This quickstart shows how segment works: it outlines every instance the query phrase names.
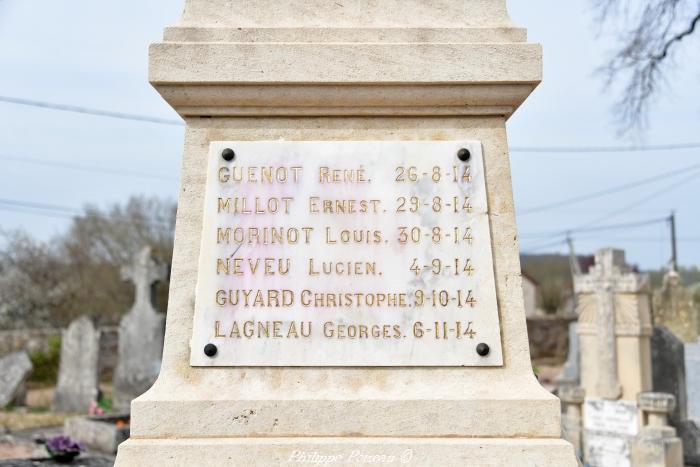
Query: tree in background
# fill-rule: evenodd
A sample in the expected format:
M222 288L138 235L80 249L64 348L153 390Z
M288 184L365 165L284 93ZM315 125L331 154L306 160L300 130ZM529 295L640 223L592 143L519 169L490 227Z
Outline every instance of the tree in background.
M124 205L117 205L103 211L93 206L86 207L83 215L74 218L67 232L47 242L39 242L21 232L5 233L6 241L0 252L0 296L2 300L0 311L0 326L5 327L64 327L74 318L83 314L91 316L104 324L117 324L121 315L129 310L133 302L133 284L121 280L121 267L130 263L143 246L151 246L154 256L163 263L170 265L172 260L173 237L176 207L174 202L153 198L133 197ZM168 284L160 283L156 290L158 310L166 310Z
M673 57L696 31L700 28L700 3L696 0L593 0L601 25L613 25L617 35L617 42L614 53L609 60L601 69L609 84L620 82L624 86L622 96L616 104L615 111L623 131L641 127L646 124L650 106L660 90L666 75L673 67Z

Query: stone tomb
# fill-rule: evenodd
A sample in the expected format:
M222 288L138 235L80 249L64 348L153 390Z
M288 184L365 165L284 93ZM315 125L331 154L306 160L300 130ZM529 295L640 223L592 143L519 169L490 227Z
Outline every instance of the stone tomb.
M156 311L153 305L153 287L155 283L167 277L167 267L154 261L149 247L144 247L135 259L133 265L123 269L122 274L124 278L132 281L135 286L135 302L129 313L122 318L119 329L119 358L114 377L114 409L121 412L128 412L133 399L147 390L157 378L160 367L163 348L164 316Z
M530 364L517 246L505 122L541 79L540 48L509 20L504 0L347 1L295 0L187 0L182 20L151 48L150 80L187 123L163 364L155 386L132 402L131 438L119 446L116 466L151 465L269 465L303 463L323 455L353 466L380 455L388 465L496 466L573 467L577 464L572 446L561 439L560 402L537 383Z
M99 387L99 371L98 367L100 343L100 332L88 317L84 316L73 321L62 334L60 363L57 387L54 394L52 406L53 410L63 412L87 412L90 403L98 401Z
M24 384L26 379L33 368L30 359L25 351L19 351L0 358L0 408L4 407L11 403L16 403L23 404L26 392Z

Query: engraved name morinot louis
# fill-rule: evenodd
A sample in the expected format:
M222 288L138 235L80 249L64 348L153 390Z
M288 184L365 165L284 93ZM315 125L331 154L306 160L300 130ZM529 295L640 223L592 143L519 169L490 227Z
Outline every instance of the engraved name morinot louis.
M481 143L469 141L421 142L276 142L214 142L210 147L192 343L191 363L196 366L496 366L502 364L500 332L493 267Z

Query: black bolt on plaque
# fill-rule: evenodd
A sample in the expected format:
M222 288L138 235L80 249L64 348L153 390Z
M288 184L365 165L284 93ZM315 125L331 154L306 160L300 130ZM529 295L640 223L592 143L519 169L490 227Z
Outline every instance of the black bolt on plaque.
M210 357L214 357L217 353L218 350L215 344L206 344L204 348L204 352L206 356Z
M490 350L489 346L485 343L481 343L477 345L476 350L477 354L483 357L487 356L489 354Z
M469 160L471 156L471 154L469 150L465 148L461 148L457 153L458 158L462 161L465 162Z
M222 151L222 158L227 161L232 161L235 157L235 153L232 149L228 148L227 148Z

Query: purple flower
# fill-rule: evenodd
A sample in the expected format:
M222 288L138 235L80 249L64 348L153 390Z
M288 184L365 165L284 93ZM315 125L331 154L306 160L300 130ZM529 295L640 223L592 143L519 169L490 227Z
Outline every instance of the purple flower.
M49 452L54 454L72 452L79 452L85 450L85 448L83 444L74 440L67 436L60 435L49 438L46 442L46 447Z

